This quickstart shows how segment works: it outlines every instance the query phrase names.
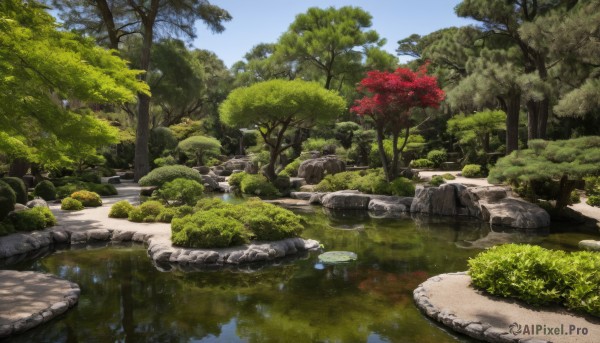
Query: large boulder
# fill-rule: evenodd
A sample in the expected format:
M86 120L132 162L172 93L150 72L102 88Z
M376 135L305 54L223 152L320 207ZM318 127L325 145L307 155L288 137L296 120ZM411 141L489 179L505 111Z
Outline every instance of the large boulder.
M244 170L247 164L252 162L251 161L249 157L241 157L239 158L234 158L227 161L222 164L222 167L226 170L230 171L237 170Z
M326 176L324 175L334 174L345 171L346 167L345 162L334 156L326 156L324 157L306 160L301 163L298 170L298 177L305 179L308 184L317 184Z
M449 183L436 187L429 187L417 186L414 199L410 209L411 212L422 213L426 213L434 215L462 215L478 217L480 212L476 201L470 196L466 187L460 184L453 183Z
M196 166L191 168L194 169L198 171L201 175L207 175L210 171L211 173L211 168L207 166Z
M322 205L327 208L337 210L367 210L371 199L371 195L363 194L357 191L339 191L335 192L329 193L323 196L321 200Z
M203 181L203 185L205 189L205 191L210 192L221 190L220 189L219 183L215 179L209 175L201 175Z
M395 214L405 212L409 212L413 201L413 197L386 196L380 196L371 196L371 199L368 205L368 210L373 212L382 213L386 213Z
M41 207L48 207L48 205L46 201L44 199L40 198L34 198L36 199L31 200L26 203L26 205L28 208Z
M496 225L508 226L518 228L536 228L545 227L550 225L550 217L548 213L538 206L520 199L512 198L505 198L494 203L480 202L482 214L481 219L487 221L491 224Z

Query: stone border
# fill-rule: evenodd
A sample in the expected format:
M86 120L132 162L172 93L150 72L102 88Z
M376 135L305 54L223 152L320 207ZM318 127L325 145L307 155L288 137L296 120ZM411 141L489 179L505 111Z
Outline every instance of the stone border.
M486 342L503 343L551 343L553 342L532 337L530 338L520 338L516 337L505 330L494 327L488 323L477 321L469 321L457 317L455 313L448 309L442 309L437 307L431 303L428 294L427 283L432 282L440 282L446 277L454 275L468 275L465 271L464 272L448 273L432 277L419 285L413 292L413 297L417 307L428 317L455 331Z
M242 263L265 262L293 255L301 251L311 251L320 249L319 241L299 238L290 238L278 241L266 242L255 242L236 247L212 249L197 249L173 247L168 239L155 238L153 234L144 233L137 231L130 231L106 229L94 229L78 231L56 228L47 230L32 232L28 234L22 233L0 237L0 258L7 258L12 256L31 252L53 244L82 244L105 241L122 242L133 242L146 243L149 256L156 262L166 262L174 264L209 266L237 265Z
M28 271L21 272L9 270L1 270L0 277L4 273L18 273L24 278L36 275L50 279L56 283L63 284L66 289L63 301L56 302L44 309L35 312L24 318L15 321L11 323L0 326L0 339L23 332L44 323L62 314L74 306L78 301L80 293L80 289L77 284L60 278L54 275L50 274ZM19 296L17 290L13 296Z

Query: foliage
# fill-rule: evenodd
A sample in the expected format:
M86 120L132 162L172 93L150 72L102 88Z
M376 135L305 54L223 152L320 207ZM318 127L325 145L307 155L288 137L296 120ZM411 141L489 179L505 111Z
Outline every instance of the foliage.
M399 156L408 142L411 114L414 108L437 108L446 95L438 86L436 77L426 75L427 69L427 64L416 73L406 68L399 68L393 72L369 71L367 77L363 79L358 87L358 91L367 95L356 101L355 106L350 110L360 116L370 117L373 121L377 135L378 148L381 152L380 156L386 179L390 181L395 178L398 168ZM392 134L392 153L389 161L383 150L383 142L386 131ZM402 145L398 148L397 144L399 136L403 130L405 134Z
M591 197L590 195L586 201L586 202L588 205L596 207L600 207L600 196L592 195Z
M413 197L415 194L415 186L412 181L408 179L403 177L399 177L392 181L390 185L390 192L392 195Z
M249 175L248 173L244 172L237 172L239 173L235 173L229 176L228 181L229 185L235 187L240 188L241 186L241 184L244 178Z
M173 218L181 218L185 216L190 215L194 213L194 208L187 205L175 207L165 207L155 218L157 222L171 223Z
M440 186L440 185L445 183L445 179L442 176L438 175L434 175L429 182L429 184L436 187Z
M178 204L194 205L203 194L204 186L196 181L182 178L179 178L172 181L164 183L159 189L155 191L153 195L160 199L169 205L171 201Z
M54 200L56 199L56 189L53 183L47 180L43 180L36 185L34 189L34 196L38 196L47 201Z
M292 237L296 237L302 232L301 218L290 211L271 204L265 203L259 200L250 200L244 204L236 205L227 204L218 199L203 199L197 204L196 209L203 208L196 213L172 220L172 240L174 244L188 247L205 248L225 247L247 243L250 239L267 240L277 240Z
M421 169L432 168L434 167L434 162L431 161L431 160L423 158L415 160L414 160L410 162L410 166L413 168L417 168Z
M580 203L581 201L579 193L577 190L573 190L570 195L569 204L573 204Z
M15 193L16 198L15 199L17 203L24 204L27 202L27 188L24 183L22 179L15 177L5 177L1 179L1 180L12 188Z
M118 195L118 193L114 185L110 184L100 184L85 182L75 180L64 185L56 188L56 194L58 198L62 198L69 197L72 193L83 190L94 192L102 196Z
M448 180L455 180L456 178L453 174L447 173L445 173L441 175L443 179Z
M469 272L473 285L494 295L506 297L513 297L534 305L540 305L560 303L573 310L584 311L596 316L600 315L600 275L597 270L600 266L600 255L596 252L586 252L582 251L569 253L563 251L549 250L536 246L507 244L493 247L469 260Z
M377 194L384 194L402 196L414 196L415 188L414 184L409 180L403 177L397 178L390 183L386 181L382 169L371 169L366 171L355 171L343 172L331 175L326 175L324 179L315 187L315 191L324 192L331 192L349 189L356 189L364 193Z
M280 192L285 194L286 192L290 190L291 186L290 177L283 175L278 175L274 182L272 183L275 188Z
M341 190L350 189L351 185L354 185L356 180L362 176L360 172L347 171L345 172L341 172L339 173L326 175L315 187L315 191L320 192L332 192Z
M83 204L84 207L97 207L102 205L102 201L100 197L97 193L83 190L75 192L71 194L71 198L72 198L79 201Z
M96 148L116 141L116 130L106 122L98 119L88 111L62 105L76 99L80 103L92 102L97 104L120 103L133 100L135 92L149 93L147 85L138 81L139 71L128 68L126 62L110 51L96 46L92 40L69 31L58 30L54 19L40 4L11 0L0 3L0 16L3 20L0 26L0 73L3 77L0 83L0 150L12 159L21 158L29 162L41 163L47 166L68 166L79 163L90 157L97 156Z
M178 143L177 149L190 160L193 160L197 166L205 165L205 158L217 156L220 154L221 144L218 140L212 137L202 136L192 136Z
M506 129L506 112L499 110L484 110L486 111L477 112L472 115L459 114L447 121L447 131L457 137L464 152L474 149L488 152L492 151L490 144L490 135L498 131Z
M134 207L126 200L122 200L113 204L108 215L111 218L128 218L129 214Z
M101 183L101 178L99 174L97 172L93 171L86 171L88 172L83 172L79 177L80 180L84 182L99 184Z
M585 182L585 189L586 195L590 196L593 195L600 195L600 176L590 176L582 178Z
M131 209L128 214L128 220L132 222L136 222L139 223L144 222L145 216L139 207L134 207L136 208Z
M82 203L78 200L70 197L67 197L61 200L61 210L77 211L85 209Z
M165 183L174 180L178 178L183 178L193 180L198 182L202 184L203 182L200 174L195 170L191 168L185 166L177 165L172 166L166 166L157 168L153 170L145 176L138 181L141 186L156 186L161 187Z
M469 164L464 166L461 172L463 177L470 178L472 178L483 177L481 167L480 165L473 164Z
M153 162L156 167L160 167L167 166L175 165L178 163L177 162L174 157L169 155L170 156L156 158Z
M433 150L429 151L427 155L427 159L431 161L433 163L433 167L435 168L439 168L442 164L442 163L446 162L447 158L447 153L446 151L442 149L443 150Z
M16 202L16 196L14 190L6 183L0 180L0 221L6 217L8 213L14 210L14 206Z
M355 133L361 129L360 125L356 123L351 121L341 122L335 124L334 134L335 138L339 141L343 148L348 149L351 147Z
M335 154L336 148L341 145L334 139L313 138L309 138L304 142L302 143L302 147L303 151L307 151L308 152L313 151L317 151L323 155Z
M279 176L281 176L296 177L298 172L299 167L302 162L299 157L290 162L284 168L279 174Z
M157 218L164 209L165 207L161 202L157 201L150 200L145 202L139 206L135 207L129 211L128 220L134 222L155 222Z
M556 208L561 209L568 205L571 191L575 189L583 178L589 175L596 175L600 173L600 136L589 136L564 140L551 141L535 140L529 140L529 148L511 154L498 160L495 167L491 170L488 179L492 184L504 181L531 184L535 182L554 181L559 183L556 201Z
M259 83L232 91L220 107L220 118L222 122L230 126L245 127L257 126L264 143L269 147L270 159L265 171L268 179L272 181L276 178L275 167L276 161L280 154L293 145L284 143L285 132L290 128L308 128L319 122L327 122L341 114L345 107L345 101L334 92L326 90L316 83L299 80L288 81L282 80L272 80Z
M242 180L240 184L241 190L243 193L248 194L266 196L273 196L278 194L278 190L273 184L269 182L267 178L261 175L246 175Z
M16 230L21 231L26 231L43 230L44 228L56 225L56 219L48 207L35 207L34 208L11 213L9 219Z
M174 133L170 128L161 126L154 128L150 131L149 142L149 150L150 158L153 160L157 159L165 153L167 153L171 151L177 147L178 141Z
M420 151L422 150L425 145L425 140L423 136L416 134L409 134L405 148L403 149L404 153L407 157L413 155L420 155ZM377 142L373 142L370 147L368 156L369 160L369 166L374 167L381 167L381 157L379 151L379 146ZM393 153L393 144L391 139L384 139L382 143L384 152L388 161L392 159ZM397 149L400 149L401 147L397 145ZM365 147L361 147L362 150Z

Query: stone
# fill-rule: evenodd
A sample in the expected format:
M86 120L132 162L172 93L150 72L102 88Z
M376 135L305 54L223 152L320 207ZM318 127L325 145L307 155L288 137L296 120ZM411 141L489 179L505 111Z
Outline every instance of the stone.
M218 182L218 188L220 192L227 193L231 192L231 187L228 182Z
M474 195L475 200L482 200L488 202L496 202L507 197L507 193L505 188L497 186L492 186L490 187L473 187L469 188L469 192Z
M290 187L294 189L298 189L305 185L306 185L306 181L304 178L294 177L290 177Z
M27 202L26 206L29 208L40 207L48 207L48 205L46 201L44 199L40 198L36 198L32 200Z
M325 157L306 160L301 163L298 170L298 177L305 179L308 184L317 184L327 175L334 174L345 171L346 167L345 162L334 156L325 156Z
M54 242L59 243L68 243L70 240L70 234L68 231L62 230L53 230L52 233L52 237Z
M244 172L248 173L249 174L258 174L259 170L259 169L258 165L251 161L249 161L244 168Z
M221 166L226 170L230 171L237 170L243 170L245 169L247 164L251 162L250 158L245 156L238 158L234 158L224 162ZM225 174L220 174L223 175Z
M321 202L323 206L330 209L343 210L367 210L371 199L369 195L357 192L345 191L339 191L326 194L322 197Z
M121 182L121 178L118 176L112 176L108 178L107 181L108 184L120 184Z
M156 186L148 186L146 187L141 187L140 191L140 195L142 196L146 196L150 197L155 190L159 188Z
M204 187L206 192L211 192L220 189L219 184L215 179L208 175L201 175L203 182Z
M134 178L134 173L132 171L129 171L122 173L120 176L121 179L126 180L133 180Z
M493 225L500 225L528 229L546 227L550 225L550 215L544 210L537 205L525 201L520 199L512 198L506 198L494 203L480 202L482 213L482 219L488 221Z
M93 240L98 240L103 241L110 240L111 236L111 233L106 229L95 229L93 230L88 230L87 235L88 239Z
M590 240L583 240L578 243L579 248L586 250L595 251L600 251L600 241Z
M28 206L19 203L15 203L14 208L14 212L17 212L24 211L30 208Z
M310 200L310 198L316 193L310 192L291 192L290 195L290 197L294 199L305 200Z
M375 212L384 212L392 214L402 212L409 212L413 197L382 197L380 198L372 198L368 205L368 210Z
M210 167L204 166L199 166L198 167L194 167L192 168L196 170L202 175L206 175L211 171Z

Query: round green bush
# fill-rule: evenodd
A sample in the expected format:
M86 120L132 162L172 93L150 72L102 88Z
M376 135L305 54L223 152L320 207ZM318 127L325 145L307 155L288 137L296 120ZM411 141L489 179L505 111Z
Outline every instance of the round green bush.
M265 196L273 196L278 194L277 188L267 180L265 176L259 175L248 175L244 177L241 183L241 191L246 194L258 195Z
M589 196L586 201L587 204L591 206L598 207L600 207L600 196L598 196L592 195L594 196Z
M103 184L87 183L85 189L98 194L101 196L107 196L116 195L119 193L118 192L114 186L115 185L109 184Z
M154 193L155 196L168 204L172 202L179 204L194 205L203 194L204 188L202 184L196 181L182 178L179 178L172 181L167 182Z
M421 169L426 168L432 168L434 167L434 163L431 160L427 159L416 159L418 160L413 160L410 162L410 166L413 168L417 168Z
M474 178L481 177L482 175L481 167L480 165L472 164L468 164L463 167L462 172L462 176L468 178Z
M278 175L292 177L296 177L298 172L299 167L302 161L298 158L295 159L295 160L286 165L284 169Z
M195 248L220 248L248 243L250 235L242 223L231 216L224 215L223 209L213 209L208 211L198 212L192 215L177 219L173 219L172 224L172 234L171 239L174 245Z
M129 213L134 207L126 200L122 200L117 202L112 205L108 216L111 218L128 218L129 214Z
M2 178L2 182L3 181L11 187L15 193L16 197L16 203L25 204L27 203L27 188L24 183L22 179L15 177L6 177Z
M165 208L163 204L159 201L151 200L152 201L147 201L140 205L141 206L136 207L129 211L128 219L133 222L155 222L157 217Z
M222 200L218 198L206 198L199 200L196 204L194 208L195 211L204 211L217 208L223 209L224 208L232 208L234 205L227 203Z
M194 213L194 208L187 205L175 207L167 207L162 210L156 217L156 221L166 223L171 223L173 218L181 218L185 216L190 215Z
M290 177L288 176L282 175L278 175L273 184L278 191L283 192L284 192L290 189L291 187Z
M436 187L441 185L445 183L445 180L442 176L438 175L434 175L429 182L429 184Z
M145 217L143 213L139 207L136 207L129 211L128 218L128 220L134 222L143 222L143 221Z
M56 225L56 219L48 207L35 207L34 208L27 210L16 212L12 212L9 218L16 230L21 231L28 231L43 230L44 228Z
M78 200L70 197L68 197L61 200L61 209L63 210L76 211L83 210L84 208L83 204Z
M175 165L171 166L165 166L157 168L153 170L145 176L138 181L141 186L156 186L161 187L165 183L180 178L188 179L196 181L201 184L204 184L201 175L195 170L191 168L185 166L179 165Z
M47 180L44 180L37 184L34 189L34 195L40 197L45 200L48 201L55 200L56 198L56 189L53 183Z
M447 173L441 175L443 179L448 180L455 180L456 178L453 174Z
M80 181L98 184L102 183L101 182L101 178L99 174L97 172L93 171L89 171L82 173L79 177Z
M235 173L230 176L229 175L228 182L230 186L241 188L241 183L246 176L248 175L250 175L245 172L237 172L239 173Z
M390 184L391 195L411 197L415 195L415 185L409 178L400 177L393 180Z
M271 241L274 240L279 240L292 237L298 237L301 233L303 229L301 222L301 218L290 211L274 205L263 202L259 200L252 200L243 205L245 209L240 217L241 222L252 232L254 239Z
M8 214L10 212L14 210L14 206L16 202L16 196L14 190L6 183L0 180L0 220L4 219Z
M102 201L100 197L97 193L83 190L75 192L70 197L79 201L83 204L84 207L97 207L102 205Z
M427 160L431 161L433 163L433 167L438 168L442 165L442 163L446 162L447 158L447 152L444 150L431 150L427 155Z

